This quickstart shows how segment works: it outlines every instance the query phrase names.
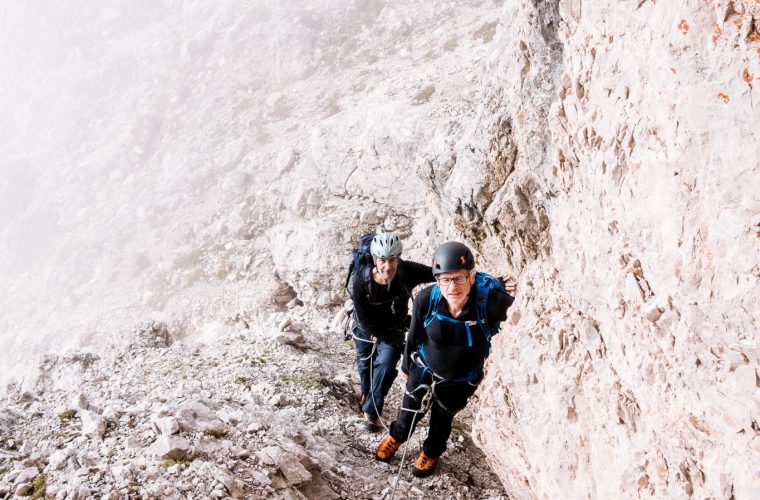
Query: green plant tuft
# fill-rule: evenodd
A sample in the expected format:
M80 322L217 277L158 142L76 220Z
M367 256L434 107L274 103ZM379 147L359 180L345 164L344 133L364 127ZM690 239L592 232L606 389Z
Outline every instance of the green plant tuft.
M282 375L282 381L293 383L305 389L314 390L320 390L326 387L331 387L331 381L320 373L316 372L306 372L289 376L291 375Z
M191 463L191 459L187 458L177 459L179 460L171 459L166 459L161 463L162 467L167 468L171 467L178 464L187 465Z
M226 437L228 435L228 431L224 429L218 428L208 428L203 431L203 435L211 436L218 439Z
M255 362L262 363L266 362L271 355L271 351L267 350L266 351L257 355L253 358Z
M30 499L36 499L45 498L46 492L46 477L44 473L40 473L33 481L33 492Z
M77 409L67 409L58 414L58 417L61 423L65 423L75 417L77 413Z

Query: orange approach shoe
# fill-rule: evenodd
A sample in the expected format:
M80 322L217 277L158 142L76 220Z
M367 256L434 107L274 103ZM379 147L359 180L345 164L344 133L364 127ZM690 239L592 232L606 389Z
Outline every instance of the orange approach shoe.
M438 462L439 458L432 458L427 456L424 452L421 452L414 465L412 469L412 474L416 477L420 478L424 478L430 476L434 472Z
M393 458L401 443L394 438L388 434L381 442L376 451L375 456L376 459L383 462L389 462Z

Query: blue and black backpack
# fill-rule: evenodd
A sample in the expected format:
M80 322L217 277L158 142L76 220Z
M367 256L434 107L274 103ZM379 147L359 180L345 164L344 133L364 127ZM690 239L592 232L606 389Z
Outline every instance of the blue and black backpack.
M344 287L350 297L353 286L353 281L358 273L365 280L369 278L369 273L374 265L370 249L370 245L376 233L369 233L360 237L357 247L352 250L352 259L349 265L347 276Z
M464 321L452 318L438 312L438 307L442 296L439 285L435 284L431 290L428 311L424 321L424 326L428 327L434 318L446 322L464 324L468 335L468 346L473 347L471 327L478 325L485 336L485 356L487 357L490 351L492 337L499 331L501 322L495 321L489 323L487 317L489 293L491 289L496 289L505 294L508 293L500 280L484 272L476 272L474 287L475 291L476 320ZM480 375L481 367L465 378L473 379ZM424 352L419 345L421 355L424 361Z

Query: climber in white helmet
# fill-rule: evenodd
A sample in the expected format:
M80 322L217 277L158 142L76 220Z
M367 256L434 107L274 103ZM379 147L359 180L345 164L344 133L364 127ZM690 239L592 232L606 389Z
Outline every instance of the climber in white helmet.
M394 232L380 232L373 237L370 246L372 264L356 270L355 278L349 281L349 292L353 300L355 326L353 335L356 345L356 356L362 394L361 407L367 429L373 432L380 430L380 421L385 397L398 373L396 367L404 348L405 332L408 326L408 314L411 291L418 285L434 281L431 267L422 264L401 260L402 244L399 234Z

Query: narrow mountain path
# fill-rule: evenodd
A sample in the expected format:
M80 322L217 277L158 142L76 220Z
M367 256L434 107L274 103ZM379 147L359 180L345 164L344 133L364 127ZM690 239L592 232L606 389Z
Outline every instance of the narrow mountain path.
M390 498L404 448L389 465L373 460L373 452L383 434L364 430L358 406L353 346L329 329L327 319L311 316L303 307L289 311L281 329L243 330L208 344L171 342L161 324L139 328L130 347L96 354L82 353L48 356L35 388L10 387L6 398L0 405L0 497L41 493L58 498L86 498L91 495L107 498L288 498ZM425 419L410 443L395 498L506 498L502 485L487 466L483 454L468 437L470 412L458 414L450 447L433 476L423 480L411 477L410 469L427 428ZM396 381L385 410L385 419L392 419L401 397L400 381Z

